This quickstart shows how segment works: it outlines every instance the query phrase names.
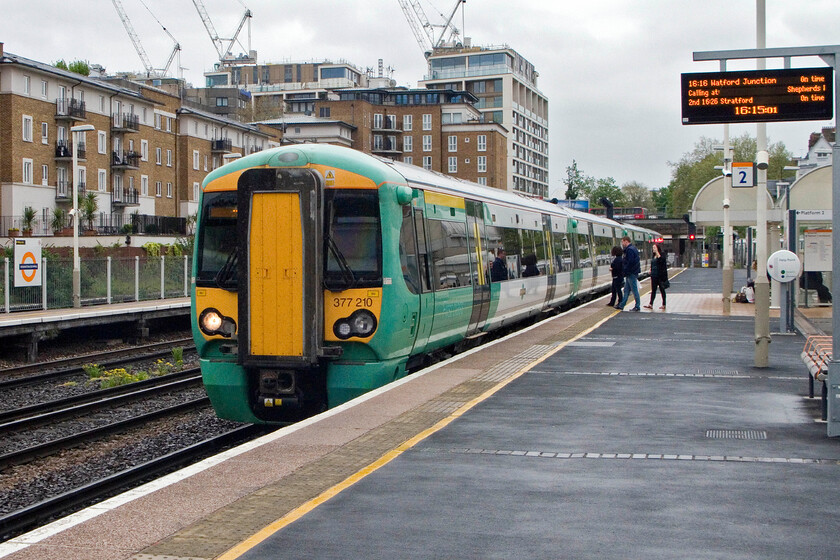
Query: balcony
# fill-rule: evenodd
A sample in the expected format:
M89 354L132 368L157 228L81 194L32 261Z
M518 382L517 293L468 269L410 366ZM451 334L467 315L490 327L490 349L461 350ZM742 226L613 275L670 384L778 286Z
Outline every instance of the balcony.
M139 192L135 189L133 189L118 187L111 193L111 203L113 207L139 206Z
M139 169L140 155L136 152L132 151L120 152L114 151L112 154L112 159L111 166L114 170L127 169Z
M247 154L251 154L256 153L262 151L262 148L258 146L249 146L247 150Z
M374 143L373 147L372 152L378 154L401 154L402 152L398 145L398 142L386 138L381 141L377 141L377 137L374 137Z
M86 120L86 110L84 102L73 98L60 98L56 100L56 112L55 116L56 120L67 120L74 121L79 120L81 121Z
M232 150L232 141L229 139L217 139L211 141L211 152L216 153L230 153Z
M72 161L72 142L65 140L57 140L55 148L55 159L58 161L65 161L67 162ZM77 150L77 157L79 161L84 161L86 158L86 147L84 142L79 142Z
M56 191L55 200L58 202L72 202L71 196L73 187L72 182L65 180L58 180L56 187ZM86 192L86 183L83 182L79 184L79 193L83 193Z
M112 132L122 132L124 133L139 132L139 117L133 114L119 113L112 114L112 121L111 126Z

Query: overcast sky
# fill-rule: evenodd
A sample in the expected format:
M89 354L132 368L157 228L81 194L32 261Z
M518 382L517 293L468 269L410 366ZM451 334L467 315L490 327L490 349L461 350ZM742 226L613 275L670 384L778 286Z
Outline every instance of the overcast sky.
M469 0L455 18L456 26L476 45L508 45L534 64L539 73L538 88L549 98L550 194L562 195L566 167L575 159L581 171L595 177L613 177L619 185L635 180L655 189L667 185L672 172L668 162L678 161L701 136L722 138L722 125L683 126L680 122L680 72L718 71L718 62L692 62L692 52L756 47L756 0L573 0ZM376 66L380 57L399 85L415 87L428 67L397 0L301 0L203 0L208 14L221 37L231 37L247 6L252 11L251 44L261 62L345 60L363 69ZM29 0L18 2L4 0L8 5L0 22L0 37L6 51L44 62L80 59L103 65L110 72L143 69L111 0ZM155 16L181 44L184 76L195 85L203 85L203 72L211 69L217 54L191 0L121 0L154 67L164 66L173 44L155 20ZM767 47L840 45L840 0L767 0ZM796 155L805 155L809 133L834 124L828 121L768 124L770 142L781 141ZM420 0L431 23L442 22L455 6L455 0ZM817 58L794 59L793 67L826 66ZM731 134L755 133L755 125L735 125ZM754 69L754 61L730 63L730 69ZM782 68L782 60L770 59L768 68ZM239 38L247 45L246 31Z

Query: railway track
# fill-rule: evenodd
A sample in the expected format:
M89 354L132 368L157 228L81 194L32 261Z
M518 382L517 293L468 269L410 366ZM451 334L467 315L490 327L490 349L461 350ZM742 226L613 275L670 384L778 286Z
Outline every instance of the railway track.
M183 338L174 340L121 349L114 349L103 352L91 353L32 364L27 364L10 368L0 369L0 391L25 385L52 380L62 377L80 373L84 364L95 363L104 367L111 367L170 355L172 348L180 346L186 351L194 351L193 338Z
M85 485L2 516L0 516L0 541L6 540L25 531L44 524L51 520L68 514L88 504L95 503L119 492L160 476L165 473L192 463L221 449L253 438L266 432L265 427L248 424L207 439L190 446L91 482Z

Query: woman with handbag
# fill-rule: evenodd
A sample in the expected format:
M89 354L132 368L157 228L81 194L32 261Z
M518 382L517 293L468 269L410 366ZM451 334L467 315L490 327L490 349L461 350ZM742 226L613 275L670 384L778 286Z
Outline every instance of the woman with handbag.
M652 310L658 288L662 296L662 304L660 309L666 310L666 290L670 285L668 278L667 265L667 259L659 244L653 244L653 257L651 263L651 295L650 304L643 307Z

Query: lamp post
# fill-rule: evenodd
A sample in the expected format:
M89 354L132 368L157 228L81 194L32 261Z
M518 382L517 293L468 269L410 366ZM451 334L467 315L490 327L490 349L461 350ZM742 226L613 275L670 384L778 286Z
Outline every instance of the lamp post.
M73 270L72 274L73 294L73 304L74 308L81 308L80 287L80 267L78 233L78 195L77 191L78 179L78 159L79 133L96 130L94 126L89 124L72 126L70 129L72 141L72 158L73 178L72 182L73 222Z

